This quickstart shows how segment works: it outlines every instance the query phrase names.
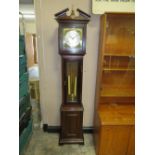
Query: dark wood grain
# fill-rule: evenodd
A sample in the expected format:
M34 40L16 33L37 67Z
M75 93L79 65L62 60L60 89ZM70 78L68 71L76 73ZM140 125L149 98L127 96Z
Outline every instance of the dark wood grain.
M66 13L69 9L65 9L55 14L56 20L59 24L58 33L58 40L59 54L61 55L62 75L62 104L60 109L61 115L61 128L59 142L60 146L62 144L68 143L70 144L75 143L84 144L83 129L82 131L83 125L83 115L82 94L82 88L83 66L83 56L85 55L86 51L86 33L87 25L90 19L90 15L89 15L79 9L76 10L79 12L79 16L75 16L73 9L72 12L70 16L67 16ZM64 47L63 44L64 34L63 34L65 30L63 29L75 29L73 28L77 28L81 30L82 34L81 33L82 41L82 45L75 48L68 47ZM76 71L77 87L76 100L70 99L70 97L68 91L67 79L69 79L69 76L67 72L69 67L67 69L67 66L72 65L72 67L75 62L76 64Z

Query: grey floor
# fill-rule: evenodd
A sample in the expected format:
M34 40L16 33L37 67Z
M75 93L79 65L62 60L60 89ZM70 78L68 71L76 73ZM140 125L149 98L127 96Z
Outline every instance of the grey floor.
M92 134L84 134L84 137L85 145L72 144L68 145L67 144L60 146L58 144L59 135L55 133L50 133L44 132L40 129L34 129L30 140L23 153L23 155L95 155L95 151L94 147Z

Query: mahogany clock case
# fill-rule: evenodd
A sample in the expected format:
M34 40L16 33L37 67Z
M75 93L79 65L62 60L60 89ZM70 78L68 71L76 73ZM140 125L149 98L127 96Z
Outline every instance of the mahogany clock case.
M75 16L73 9L70 16L67 16L66 12L70 9L65 9L55 14L56 19L59 24L58 33L58 38L59 54L61 55L62 73L62 103L60 108L61 118L61 128L60 133L59 144L71 144L73 143L84 144L83 127L83 112L84 110L82 102L82 86L83 66L83 56L85 55L86 51L86 26L90 19L90 16L84 12L79 9L76 10L79 12L79 16Z

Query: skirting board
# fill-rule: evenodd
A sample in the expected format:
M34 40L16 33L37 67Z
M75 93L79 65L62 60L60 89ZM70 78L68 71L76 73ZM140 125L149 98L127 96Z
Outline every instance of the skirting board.
M48 124L43 124L43 131L45 132L58 133L60 132L60 126L48 126ZM83 127L83 132L86 133L93 133L94 129L93 127Z

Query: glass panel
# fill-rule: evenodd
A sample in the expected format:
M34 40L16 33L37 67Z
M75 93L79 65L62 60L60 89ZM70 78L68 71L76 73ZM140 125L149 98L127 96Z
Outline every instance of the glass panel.
M78 62L67 62L66 66L67 72L67 102L76 102L78 99L78 95L79 97L78 92L78 87L79 83L77 82L79 82L78 77L79 76L78 73Z
M134 55L135 45L135 34L134 19L132 15L123 15L123 14L118 16L117 14L112 14L114 15L109 15L107 16L106 31L105 50L105 55L109 55L124 56Z
M135 56L134 52L135 48L134 43L135 32L134 21L134 15L132 14L121 14L117 13L119 14L107 14L106 16L106 20L105 24L106 28L105 35L104 49L102 69L102 82L100 94L100 102L107 103L111 102L114 103L134 103L135 91Z
M132 56L105 56L104 59L103 67L102 86L102 90L100 95L103 97L134 97L135 93L134 88L135 90L135 58Z
M135 60L134 56L123 56L125 57L121 56L106 56L105 55L104 60L103 66L104 70L134 70L135 66Z

